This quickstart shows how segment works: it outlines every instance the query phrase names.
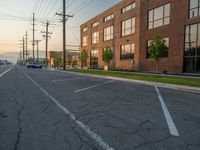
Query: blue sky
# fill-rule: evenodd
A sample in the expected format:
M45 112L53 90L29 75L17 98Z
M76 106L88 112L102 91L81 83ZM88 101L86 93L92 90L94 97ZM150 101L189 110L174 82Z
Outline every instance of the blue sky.
M26 30L28 31L29 39L29 49L32 50L31 41L32 40L31 21L32 14L34 11L37 19L36 24L36 28L37 30L36 35L36 39L43 40L40 44L40 49L44 51L44 44L45 46L44 40L40 31L45 30L45 26L41 23L47 21L45 20L50 20L52 25L49 30L53 33L49 41L49 50L57 50L57 51L62 49L62 25L60 22L60 17L55 15L56 12L62 12L62 0L0 0L0 54L5 52L16 51L20 51L20 46L18 45L20 41L24 35ZM74 17L69 19L67 23L67 44L80 45L80 25L86 21L97 15L101 12L114 5L121 1L119 0L66 0L67 7L66 11L70 14L74 14L75 13Z

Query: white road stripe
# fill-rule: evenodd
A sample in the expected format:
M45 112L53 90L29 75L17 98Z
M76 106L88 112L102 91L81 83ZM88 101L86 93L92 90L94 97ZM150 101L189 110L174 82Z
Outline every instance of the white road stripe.
M12 65L12 66L1 74L0 73L0 78L12 69L14 65Z
M73 78L69 79L64 79L52 80L52 82L56 82L69 81L73 80L84 79L91 78L91 77L79 78L81 77L77 78Z
M74 91L75 92L80 92L93 88L104 85L109 83L114 82L114 80L111 80L98 84L85 88Z
M164 112L165 118L168 125L169 130L171 135L174 136L179 136L179 134L174 122L165 103L161 94L160 93L160 92L157 86L155 86L155 89L156 91L161 104L163 112Z
M98 146L100 146L105 150L116 150L110 146L106 143L104 141L99 135L92 131L91 131L90 127L82 123L81 121L77 120L75 115L71 113L68 109L63 106L53 97L46 91L37 83L28 75L24 72L21 70L24 75L33 82L33 84L37 87L48 97L62 110L65 114L75 122L78 126L94 140L100 145Z

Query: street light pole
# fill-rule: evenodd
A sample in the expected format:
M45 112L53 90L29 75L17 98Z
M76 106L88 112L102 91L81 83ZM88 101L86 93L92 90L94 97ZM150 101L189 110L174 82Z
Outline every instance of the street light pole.
M65 4L66 6L66 1L64 0L63 1L63 70L66 70L66 9Z

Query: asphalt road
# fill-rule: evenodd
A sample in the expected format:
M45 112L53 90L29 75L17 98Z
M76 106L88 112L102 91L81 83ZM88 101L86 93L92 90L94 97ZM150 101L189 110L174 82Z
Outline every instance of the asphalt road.
M183 92L156 87L112 80L68 73L50 71L44 70L28 69L16 65L5 73L11 66L0 67L0 75L4 73L0 78L0 150L97 150L187 150L200 150L200 95L192 93Z

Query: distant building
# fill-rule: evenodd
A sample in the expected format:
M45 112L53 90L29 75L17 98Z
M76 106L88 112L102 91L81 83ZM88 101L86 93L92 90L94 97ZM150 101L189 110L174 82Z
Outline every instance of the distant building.
M140 71L145 71L152 72L156 71L156 66L153 60L149 58L148 51L148 47L151 40L155 39L156 36L160 36L165 39L168 50L163 54L159 64L159 72L163 72L165 70L172 73L184 73L182 72L196 73L200 73L200 0L122 0L121 2L81 25L81 50L86 49L89 57L87 64L88 67L93 68L103 68L104 64L101 56L104 49L107 45L113 49L114 57L110 65L115 68L132 69Z
M66 50L66 57L69 55L73 56L72 57L72 64L70 65L75 66L80 66L80 61L79 57L80 53L80 50ZM63 52L61 51L49 51L48 54L48 66L51 67L55 67L55 62L54 62L56 55L61 55L59 56L63 57ZM65 65L69 66L68 64Z

